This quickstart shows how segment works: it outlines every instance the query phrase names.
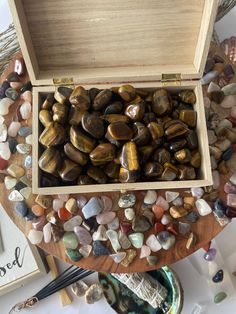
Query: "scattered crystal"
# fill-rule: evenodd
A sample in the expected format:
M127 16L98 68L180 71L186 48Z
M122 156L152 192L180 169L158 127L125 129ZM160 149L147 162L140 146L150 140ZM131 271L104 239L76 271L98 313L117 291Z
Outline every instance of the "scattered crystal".
M146 246L148 245L143 245L141 248L140 255L140 259L148 257L151 253L151 251L150 247Z
M161 245L154 234L153 234L149 235L149 236L146 241L146 245L150 248L152 252L156 252L160 250L162 247Z
M17 182L16 178L14 178L10 176L5 176L4 181L4 182L6 189L10 190L11 188L12 190L13 186L14 188Z
M161 245L164 250L169 250L175 243L175 236L169 232L167 231L164 231L160 232L157 236L157 238Z
M3 142L5 143L0 143L0 157L4 159L5 160L9 160L11 156L11 152L10 150L9 143L7 142Z
M224 273L222 269L218 270L216 274L213 276L212 281L216 283L222 282L224 277Z
M93 304L98 301L103 297L103 289L101 285L102 284L95 283L97 284L92 284L86 292L85 295L85 299L86 303L91 304Z
M81 280L77 282L73 284L72 284L71 288L73 293L78 297L80 297L84 296L86 291L88 290L89 286L82 280Z
M212 261L214 260L217 253L216 249L214 248L210 248L204 255L204 259L207 261Z
M97 240L102 241L107 241L108 239L108 235L107 237L106 231L107 231L104 225L100 225L96 231L94 232L92 236L94 242L95 241Z
M8 199L11 201L15 201L15 202L19 201L23 201L24 199L24 197L16 190L14 190L9 194Z
M25 102L21 105L20 109L20 113L23 120L29 119L31 115L31 104L29 102Z
M82 217L78 215L76 216L75 216L70 219L63 224L63 227L66 232L74 231L74 227L79 226L81 225L82 221Z
M124 208L126 208L134 206L136 201L136 198L134 194L125 194L121 196L118 202L119 207Z
M103 256L110 255L111 253L109 249L103 245L101 241L96 240L96 241L93 242L93 255L96 256Z
M116 218L112 220L109 224L107 224L108 229L115 230L119 229L119 219L117 216Z
M148 190L145 196L144 201L145 204L153 204L155 203L157 199L157 195L156 191L152 190Z
M133 208L126 208L124 212L125 216L127 220L133 220L135 216L135 212Z
M139 232L131 234L128 237L128 238L133 246L138 249L142 247L144 239L144 237L143 233Z
M38 230L31 229L28 234L28 238L31 243L35 245L41 243L43 238L43 232Z
M78 239L80 244L82 245L86 245L91 244L92 240L92 238L89 232L84 228L80 226L75 226L74 229L74 231Z
M102 197L101 195L101 200L103 204L104 211L110 211L112 210L113 202L112 204L112 199L104 195Z
M102 208L100 203L97 197L92 197L82 209L83 214L86 220L87 219L97 215L101 212L102 212L103 208Z
M8 114L9 112L9 110L10 106L15 102L11 99L6 97L7 98L4 98L0 99L0 115L2 115L3 116Z
M115 263L120 263L126 256L126 252L118 252L120 253L112 254L110 256L113 260Z
M113 249L115 252L119 251L121 248L118 238L118 233L116 231L112 230L107 230L106 234L108 238L109 239Z
M44 241L45 243L49 243L51 240L52 233L51 232L51 224L49 222L43 227L43 231Z
M108 211L104 212L103 212L97 215L96 218L98 224L108 224L112 222L116 216L116 213L111 211L107 212Z
M169 204L162 196L158 196L156 201L156 205L160 206L161 207L166 211L169 209Z
M31 195L32 191L31 187L25 187L19 191L22 196L26 199L28 199Z
M89 256L92 250L92 246L90 245L82 245L84 246L80 247L79 251L82 256L86 258L87 257Z

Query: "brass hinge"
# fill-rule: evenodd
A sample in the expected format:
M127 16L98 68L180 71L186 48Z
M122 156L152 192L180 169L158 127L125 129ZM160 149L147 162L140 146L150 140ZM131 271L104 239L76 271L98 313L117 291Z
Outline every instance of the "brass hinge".
M53 78L53 84L56 86L74 86L74 83L73 78Z
M161 83L162 81L162 86L180 86L181 84L181 74L179 73L175 73L177 74L162 74L162 78Z

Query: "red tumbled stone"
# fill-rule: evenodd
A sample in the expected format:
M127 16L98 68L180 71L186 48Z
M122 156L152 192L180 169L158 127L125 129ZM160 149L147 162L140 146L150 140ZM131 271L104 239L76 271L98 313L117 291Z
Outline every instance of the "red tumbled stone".
M0 157L0 170L2 170L6 169L8 165L8 161L3 159L3 158Z
M168 224L167 229L168 231L175 235L178 235L178 230L177 232L178 228L177 230L177 225L173 223L169 223L171 224Z
M121 222L120 223L120 227L121 231L127 234L130 230L131 232L132 227L131 223L123 221Z
M157 233L161 232L165 230L165 226L163 224L159 223L155 223L154 229L155 227L155 232Z
M67 209L63 207L64 208L60 208L58 211L58 217L61 219L59 220L65 221L69 220L72 216L72 215Z

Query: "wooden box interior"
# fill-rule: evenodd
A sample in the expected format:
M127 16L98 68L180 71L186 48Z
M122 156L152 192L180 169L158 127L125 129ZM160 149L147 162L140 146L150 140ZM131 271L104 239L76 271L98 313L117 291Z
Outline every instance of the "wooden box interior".
M26 0L9 0L18 37L30 77L33 85L53 85L53 78L72 77L77 84L91 83L137 81L151 81L160 80L162 74L175 73L180 73L183 79L201 78L209 47L213 26L219 0L148 0L144 1L128 0L102 0L98 1L90 0L42 0L38 1Z
M42 153L39 148L38 139L41 133L42 129L40 129L38 115L43 98L47 95L47 93L55 91L55 87L39 87L35 88L33 96L34 107L33 114L33 141L35 144L33 147L33 193L44 194L73 193L80 193L99 192L123 190L135 190L156 189L185 188L212 185L212 178L208 145L207 130L205 120L205 114L203 102L202 89L200 83L196 81L186 81L180 86L171 87L165 86L172 93L176 93L181 90L188 89L194 90L197 98L196 104L193 106L197 113L197 125L196 129L199 142L199 148L202 158L201 167L198 172L198 177L196 180L174 181L160 181L148 182L126 183L112 183L91 185L77 186L40 187L40 183L42 172L38 165L38 161ZM161 86L161 83L137 83L133 84L135 87L153 90ZM114 85L107 84L105 85L93 85L94 87L107 88L114 86ZM92 86L85 86L85 88L89 88Z

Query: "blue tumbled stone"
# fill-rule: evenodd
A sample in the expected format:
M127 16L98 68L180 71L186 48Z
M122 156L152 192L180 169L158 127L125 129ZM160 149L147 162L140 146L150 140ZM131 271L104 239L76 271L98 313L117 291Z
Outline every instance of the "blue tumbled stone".
M222 155L222 159L225 161L228 161L230 158L231 160L231 158L233 154L233 148L232 147L228 148Z
M87 219L94 216L98 215L103 209L99 200L97 197L92 197L88 202L82 209L83 214L85 219Z
M7 97L13 100L14 101L16 101L18 99L19 95L19 93L14 89L10 87L11 88L8 88L5 92L6 97Z
M21 202L16 202L15 206L15 210L18 215L22 217L25 217L26 216L28 212L28 208L25 202L23 201L19 201Z
M216 198L218 199L214 202L214 206L213 207L215 211L223 211L221 212L225 213L227 206L226 207L224 203L220 198Z
M197 212L190 212L186 217L185 215L186 220L190 222L195 223L199 218L199 216Z
M14 138L9 137L7 140L8 144L9 144L9 148L12 154L16 153L17 150L16 147L18 144L17 140Z
M23 137L27 137L28 135L32 134L32 128L30 127L21 127L18 131L18 135Z
M32 157L33 156L29 155L25 157L24 163L24 167L28 169L32 167Z
M101 241L97 240L93 242L93 255L95 256L99 256L110 255L111 253L109 249L105 246L103 245Z
M212 281L216 283L222 282L224 277L224 273L222 269L221 269L213 276Z

